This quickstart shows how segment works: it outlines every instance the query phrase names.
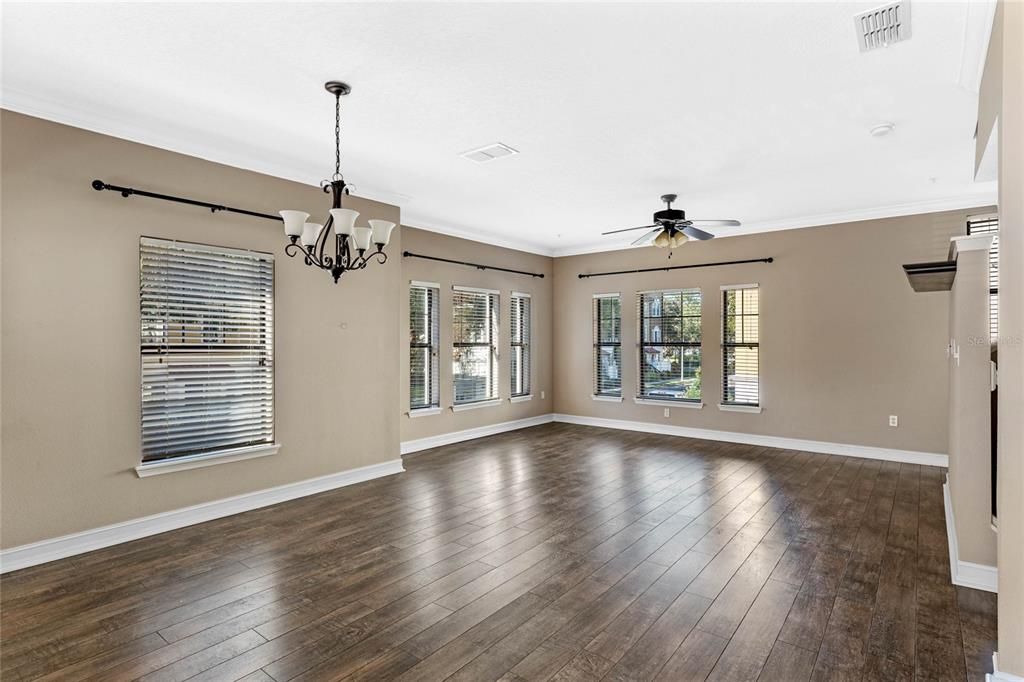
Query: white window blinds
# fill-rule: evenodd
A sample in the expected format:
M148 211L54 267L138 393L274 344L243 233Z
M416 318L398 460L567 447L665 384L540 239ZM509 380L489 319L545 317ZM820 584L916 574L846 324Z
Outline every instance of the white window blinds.
M673 291L642 292L637 295L637 317L639 325L639 373L638 398L686 401L699 401L701 397L701 342L702 338L701 319L702 296L699 288Z
M759 290L756 284L723 288L723 341L722 345L723 359L723 404L754 406L759 406Z
M531 363L530 359L531 325L531 299L529 295L513 292L511 297L510 324L511 352L510 366L511 386L511 397L530 395L531 387Z
M141 385L141 411L142 460L146 462L274 443L274 354L273 349L274 257L269 254L143 237L140 241Z
M621 315L620 298L617 293L607 295L596 295L593 300L593 367L594 379L593 390L595 395L616 397L621 395Z
M410 409L436 408L440 406L439 371L439 286L414 282L410 287Z
M497 337L499 292L465 287L453 287L453 376L454 404L459 405L498 398Z

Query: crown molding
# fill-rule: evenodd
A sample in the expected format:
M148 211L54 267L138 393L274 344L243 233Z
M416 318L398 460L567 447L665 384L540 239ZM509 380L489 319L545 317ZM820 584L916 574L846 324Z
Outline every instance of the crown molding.
M963 88L974 94L979 93L988 49L993 29L997 0L973 0L964 4L965 18L963 39L960 60L960 70L957 82Z
M229 149L198 137L190 137L186 140L180 135L171 135L137 123L43 98L5 87L0 94L0 107L19 113L202 159L307 185L319 186L320 178L312 169L245 153L239 149ZM997 182L976 183L976 191L943 198L777 220L748 223L717 238L725 238L760 233L962 209L988 206L997 204ZM378 188L359 186L358 197L394 205L402 209L402 224L459 238L549 257L560 257L637 248L647 248L596 242L568 248L548 248L532 243L443 225L407 206L413 200L409 196Z
M529 242L506 238L442 225L420 217L416 212L403 212L403 226L435 233L497 247L505 248L547 257L551 257L555 255L554 251Z
M988 207L997 204L998 190L995 182L985 183L975 183L980 187L977 191L942 198L800 217L778 220L748 223L716 238L721 239L778 231L835 225L860 221L886 219L912 215ZM647 246L595 245L554 250L553 255L559 257L642 248Z
M314 169L245 153L241 147L231 149L200 138L176 134L170 135L149 126L141 126L132 121L110 116L85 108L73 108L62 102L57 102L17 90L4 87L0 95L0 108L22 114L148 146L205 160L215 163L319 188L323 176ZM357 197L402 208L413 200L408 195L361 185L352 185Z

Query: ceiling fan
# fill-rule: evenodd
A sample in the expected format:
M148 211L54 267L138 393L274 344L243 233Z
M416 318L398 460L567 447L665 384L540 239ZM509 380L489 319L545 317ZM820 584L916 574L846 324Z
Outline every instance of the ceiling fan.
M653 214L653 224L639 227L620 229L602 233L602 236L637 230L650 230L641 237L632 242L633 246L647 243L653 239L653 245L660 248L668 247L673 248L680 246L690 239L707 240L714 238L714 235L699 228L702 227L730 227L741 226L738 220L694 220L686 218L685 211L671 208L678 196L674 194L661 195L661 200L666 204L666 208Z

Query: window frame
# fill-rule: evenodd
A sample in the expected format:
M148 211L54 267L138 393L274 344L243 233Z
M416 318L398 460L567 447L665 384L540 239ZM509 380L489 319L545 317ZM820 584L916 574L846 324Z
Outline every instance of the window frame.
M966 223L967 235L989 234L993 236L992 244L988 252L989 306L989 323L990 343L994 345L998 342L999 278L999 245L1000 229L999 214L992 213L968 216Z
M439 413L441 409L440 402L441 390L440 383L440 295L441 285L438 283L413 280L409 282L410 326L412 325L411 315L412 297L414 290L420 289L433 292L432 298L428 297L428 301L432 301L427 311L427 323L429 340L425 343L413 341L410 333L409 350L409 417L426 416ZM423 383L425 397L429 390L429 399L426 405L412 406L412 357L413 349L426 349L428 361L425 365Z
M474 400L457 400L455 372L452 377L452 410L457 411L498 404L500 400L500 370L499 366L500 354L498 346L501 299L499 290L481 288L458 285L452 285L452 339L453 363L455 350L462 348L489 348L489 373L487 382L490 389L488 396ZM455 297L460 294L475 294L485 296L487 301L487 322L488 340L484 342L459 341L456 331L456 312Z
M528 399L532 394L532 359L531 355L532 331L532 296L528 293L512 291L510 297L509 328L510 346L510 399L514 401ZM517 372L512 372L512 366L517 348L521 350L520 359L517 365ZM517 309L517 300L521 302L518 307L520 314L519 335L514 321ZM517 378L522 390L516 391Z
M140 235L139 240L139 337L140 437L140 463L134 468L139 478L276 454L280 448L276 435L276 263L273 253L250 249L243 249L178 239ZM147 381L146 362L149 357L170 357L169 344L146 343L146 328L157 316L146 312L146 285L152 285L151 279L147 279L144 252L146 247L160 249L174 248L180 245L181 249L225 257L238 256L260 261L269 267L269 278L264 277L261 284L253 287L257 292L269 283L269 305L258 318L268 318L260 326L262 344L232 344L241 347L258 347L264 349L257 353L263 363L269 362L269 391L265 392L269 407L269 439L208 448L198 448L185 452L147 459L145 453L146 436L143 430L147 385L152 385L154 380ZM227 336L223 330L211 326L208 320L197 319L200 342L190 346L222 345Z
M621 296L619 292L609 293L593 294L592 313L593 336L592 341L593 345L591 369L592 373L592 383L591 390L593 399L618 402L622 401L622 362L621 358L622 336L622 313ZM598 377L601 352L601 348L612 348L618 350L619 384L618 389L613 391L601 391ZM600 301L605 299L613 299L618 301L618 332L617 339L613 341L602 340L601 335L602 322Z
M637 311L637 380L635 402L639 404L664 403L695 407L703 405L703 381L701 381L700 394L695 398L685 397L679 398L652 394L645 391L644 372L644 355L647 348L680 348L680 362L683 363L685 354L688 349L697 349L699 358L698 369L703 369L703 293L699 287L688 287L640 291L636 293ZM678 317L681 324L687 319L696 317L698 321L699 335L697 341L669 341L648 339L644 339L644 321L653 318L644 316L644 297L656 295L663 296L667 294L680 294L680 313ZM683 314L683 296L695 293L699 302L699 311L696 316ZM676 316L658 315L658 319L672 319Z
M749 412L760 413L763 408L761 385L761 370L760 341L761 337L760 320L760 312L761 304L759 283L728 285L721 285L721 360L722 364L720 409L724 411ZM728 354L730 350L737 348L750 348L756 350L757 364L757 402L726 400L728 385ZM728 321L727 308L727 299L729 292L755 290L757 294L757 313L752 315L741 313L738 317L757 317L757 342L727 342L726 326Z

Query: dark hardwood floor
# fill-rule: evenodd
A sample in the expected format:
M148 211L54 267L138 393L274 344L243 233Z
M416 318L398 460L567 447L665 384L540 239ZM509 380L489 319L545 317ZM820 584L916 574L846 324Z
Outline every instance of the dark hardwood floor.
M940 469L910 465L558 424L552 424L437 449L406 458L407 473L270 507L9 574L2 579L2 679L174 680L506 680L982 680L995 640L995 596L950 585Z

